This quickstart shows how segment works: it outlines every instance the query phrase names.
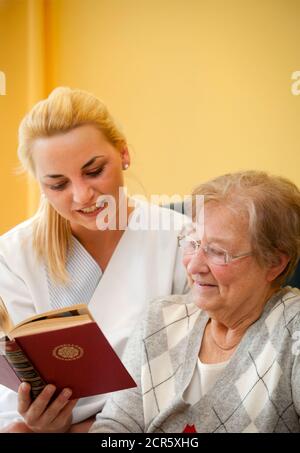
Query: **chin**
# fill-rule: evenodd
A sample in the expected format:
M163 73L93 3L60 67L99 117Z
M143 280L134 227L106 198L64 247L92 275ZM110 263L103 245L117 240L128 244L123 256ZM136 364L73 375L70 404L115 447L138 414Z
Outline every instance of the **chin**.
M84 225L85 228L90 231L100 231L99 228L98 229L96 225Z
M71 227L75 228L76 229L85 229L91 231L99 231L99 228L98 230L95 220L94 222L90 221L78 221L78 219L73 219L71 220L70 221Z
M203 298L199 298L194 302L197 307L202 310L206 311L210 311L212 309L214 304L209 303L209 301L205 300L201 299Z
M191 293L191 301L200 309L206 311L210 311L215 309L219 306L218 301L216 301L214 297L198 295L200 294L194 289L192 289L190 295Z

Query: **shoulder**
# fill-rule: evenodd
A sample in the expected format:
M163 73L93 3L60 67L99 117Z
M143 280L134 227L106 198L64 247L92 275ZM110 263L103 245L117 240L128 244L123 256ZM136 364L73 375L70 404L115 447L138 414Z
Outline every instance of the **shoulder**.
M276 294L272 298L267 307L265 321L269 332L274 331L274 332L280 330L281 328L287 331L287 326L292 327L293 326L300 327L300 290L297 288L292 288L287 286L283 288Z
M25 235L27 234L31 234L32 232L32 228L34 220L34 218L30 218L13 227L13 228L9 230L0 236L0 241L6 240L10 240L14 238L27 236Z
M283 288L280 293L280 299L277 303L281 303L286 313L291 313L293 314L300 313L300 290L297 288L292 288L288 286L284 288Z
M0 236L0 254L10 254L14 253L15 254L19 252L21 246L31 246L32 242L32 236L33 218L31 218L19 224L10 230Z
M282 302L283 302L286 321L289 322L293 321L297 322L300 327L300 290L297 288L286 287L285 289L286 291L282 298Z
M199 308L195 304L190 301L189 294L184 294L182 295L172 295L157 299L151 302L148 309L148 313L146 319L146 329L148 334L154 332L158 329L166 327L170 325L176 325L177 323L189 321L191 317L197 316L200 312Z

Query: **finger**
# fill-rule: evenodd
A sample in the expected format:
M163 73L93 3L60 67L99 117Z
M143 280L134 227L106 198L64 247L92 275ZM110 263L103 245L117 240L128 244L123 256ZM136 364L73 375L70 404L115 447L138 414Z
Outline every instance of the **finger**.
M57 425L58 424L63 424L63 422L67 420L72 414L72 412L77 403L78 399L76 400L71 400L67 402L67 403L59 413L56 418Z
M19 386L18 393L18 412L23 416L26 412L30 406L32 402L30 394L31 388L30 384L25 382L24 382Z
M23 416L26 422L30 426L34 426L36 422L41 416L44 412L46 408L56 389L55 385L49 384L43 390L38 396L31 404Z
M55 433L56 432L63 430L65 432L71 426L72 422L72 412L78 400L70 400L65 406L57 416L55 420L53 420L53 429L55 429Z
M62 410L60 413L60 415L64 416L66 415L70 415L72 412L78 401L78 399L71 399L73 400L69 400L69 401L66 405Z
M61 392L53 402L47 408L43 415L43 422L52 423L68 403L70 403L70 399L72 394L72 390L67 388L61 391ZM74 406L77 403L75 402Z

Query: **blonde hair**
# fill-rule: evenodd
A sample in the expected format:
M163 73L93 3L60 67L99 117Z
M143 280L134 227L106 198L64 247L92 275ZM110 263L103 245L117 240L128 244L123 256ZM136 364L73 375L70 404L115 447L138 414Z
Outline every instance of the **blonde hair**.
M59 87L52 91L47 99L38 102L24 118L19 126L19 140L18 155L24 169L35 176L35 170L32 149L34 141L39 138L44 138L68 132L83 125L92 125L102 132L109 143L119 150L126 144L126 138L110 114L104 103L93 95L82 90ZM46 261L51 276L54 280L67 283L68 279L66 268L67 255L72 243L71 229L69 221L63 218L49 203L43 196L33 224L33 245L38 257Z
M261 171L245 171L223 175L200 185L193 191L193 195L204 195L204 202L213 201L224 204L233 210L237 215L246 214L248 219L252 250L257 259L261 263L269 265L277 263L280 253L286 254L289 258L289 263L281 274L275 279L274 284L280 285L293 274L300 257L300 192L296 185L287 179L282 177L270 175Z

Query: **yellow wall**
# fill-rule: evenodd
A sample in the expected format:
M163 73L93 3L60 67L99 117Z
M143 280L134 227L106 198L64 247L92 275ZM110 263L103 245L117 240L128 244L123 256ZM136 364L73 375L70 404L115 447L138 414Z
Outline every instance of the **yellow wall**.
M1 165L1 172L19 204L13 207L7 202L8 215L0 224L1 228L15 222L24 213L24 194L15 187L15 179L7 176L14 158L17 120L24 105L23 66L26 53L22 36L29 5L45 9L45 29L39 28L44 38L44 56L41 48L35 50L44 63L37 69L31 71L30 80L39 72L38 80L45 82L37 92L47 94L54 86L67 85L91 91L103 99L122 124L132 148L133 162L128 181L131 191L142 192L142 184L148 193L188 193L195 184L216 174L248 168L263 169L289 177L300 185L300 126L300 96L291 95L292 73L300 69L299 43L300 39L300 2L296 0L151 0L7 0L11 12L0 9L1 36L3 25L11 40L0 41L0 70L6 71L10 87L15 80L14 98L0 97L0 115L4 115L3 110L4 102L9 110L5 117L9 123L0 133L1 149L9 142L5 166ZM11 56L11 69L2 65L2 52ZM29 211L34 202L31 194L26 200ZM40 58L36 58L28 67L34 68ZM20 43L23 51L12 55ZM8 15L14 26L8 28ZM17 200L18 192L23 199Z
M1 207L0 226L1 233L27 216L27 210L26 179L23 177L16 177L14 172L18 163L16 158L17 136L17 125L21 118L26 107L26 86L27 82L26 61L26 22L24 19L26 16L26 4L23 2L12 2L0 0L0 70L5 73L6 81L6 95L0 96L0 203Z
M91 90L104 99L123 124L134 150L134 170L149 193L187 193L199 181L224 172L247 168L258 168L285 175L300 184L300 97L291 96L291 73L300 68L299 44L300 40L300 2L291 0L218 0L85 0L52 0L52 26L54 42L51 86L64 84Z
M18 174L19 164L17 157L17 132L19 123L30 106L31 106L45 94L43 69L44 4L43 0L0 0L0 70L5 74L6 82L6 94L0 97L0 203L1 207L0 226L0 233L4 232L27 217L36 208L38 199L33 183L27 180L27 176Z

